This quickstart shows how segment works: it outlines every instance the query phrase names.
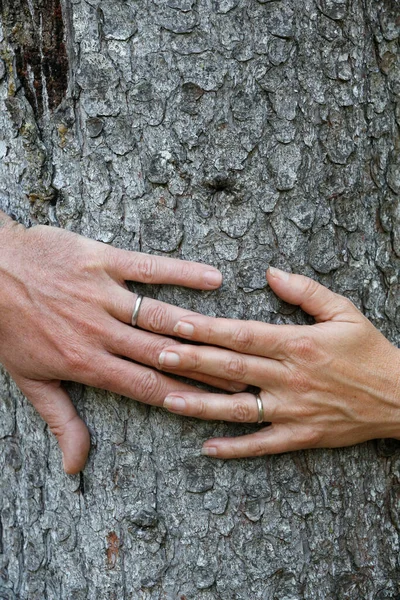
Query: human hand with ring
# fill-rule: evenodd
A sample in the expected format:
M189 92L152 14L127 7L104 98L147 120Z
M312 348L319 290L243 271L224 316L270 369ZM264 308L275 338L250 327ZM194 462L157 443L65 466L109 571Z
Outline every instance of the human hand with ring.
M67 473L77 473L83 468L89 451L90 439L88 430L61 384L62 380L73 381L111 391L149 404L161 406L165 396L177 389L196 390L156 371L159 353L166 347L176 342L164 335L173 334L173 326L187 311L155 300L138 298L126 285L127 280L151 284L173 284L211 291L220 285L222 278L218 270L206 265L122 250L94 241L68 231L48 226L37 226L27 229L0 212L0 360L21 390L39 412L57 438L63 454L64 467ZM198 372L181 372L178 368L175 372L225 390L244 389L245 385Z
M313 448L350 446L374 438L400 438L400 350L393 346L348 299L330 291L310 278L270 268L266 278L273 291L286 302L297 305L316 319L313 325L278 325L189 315L178 321L174 328L175 334L187 340L207 344L202 346L186 344L164 348L159 358L160 367L167 372L185 369L189 371L241 382L261 389L258 395L243 392L232 395L216 394L200 394L193 391L174 391L165 398L164 407L177 414L207 419L237 422L266 422L267 426L245 436L212 439L205 442L202 453L217 458L237 458Z

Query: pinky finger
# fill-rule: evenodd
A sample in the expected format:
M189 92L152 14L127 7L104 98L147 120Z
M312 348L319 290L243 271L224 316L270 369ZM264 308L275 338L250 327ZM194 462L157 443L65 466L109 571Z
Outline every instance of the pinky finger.
M316 437L312 432L297 430L285 424L271 425L260 430L255 433L237 437L221 438L217 438L206 441L202 449L202 454L214 458L226 459L250 457L257 457L270 454L277 454L309 448L317 447Z

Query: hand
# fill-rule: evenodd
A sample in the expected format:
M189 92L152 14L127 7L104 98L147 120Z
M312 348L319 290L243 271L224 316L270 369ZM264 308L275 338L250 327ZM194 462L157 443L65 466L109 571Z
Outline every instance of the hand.
M136 296L127 289L125 280L183 285L201 289L214 289L221 284L221 274L210 266L119 250L61 229L39 226L27 230L0 212L0 360L22 391L42 416L58 439L63 455L64 467L67 473L75 473L82 469L86 461L90 443L89 433L61 384L61 380L70 380L101 388L151 404L160 405L167 394L177 389L182 389L182 384L141 365L158 366L158 353L173 340L134 328L130 324ZM153 332L172 332L173 326L187 311L145 298L140 309L138 326ZM184 374L224 389L232 389L232 382L196 373ZM143 364L135 364L124 357ZM240 384L233 387L244 389Z
M182 318L173 329L182 338L213 345L209 346L180 345L164 349L159 358L163 370L186 369L211 376L229 378L259 387L264 409L264 421L271 423L255 433L239 437L207 440L203 448L203 454L220 458L232 458L284 452L307 448L347 446L378 437L400 437L400 351L387 341L349 300L332 292L307 277L290 274L270 268L266 276L273 291L285 301L299 306L316 319L317 323L311 326L279 325L209 318L200 315ZM168 395L163 406L174 413L206 419L218 419L237 422L258 422L257 403L254 394L242 393L233 395L203 394L182 391Z

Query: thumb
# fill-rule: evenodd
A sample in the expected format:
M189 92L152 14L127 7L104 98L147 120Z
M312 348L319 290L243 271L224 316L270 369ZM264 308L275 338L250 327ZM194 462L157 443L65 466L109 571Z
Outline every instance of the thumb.
M269 266L267 273L267 281L274 292L282 299L291 304L300 306L304 311L313 316L317 322L331 321L356 321L359 312L355 306L346 298L329 290L329 289L310 278L302 275L288 273Z
M21 390L46 422L57 439L63 455L63 466L66 474L76 474L84 468L90 448L90 436L86 425L78 415L76 410L66 391L61 386L61 381L52 381L48 382L42 381L25 380L17 382Z

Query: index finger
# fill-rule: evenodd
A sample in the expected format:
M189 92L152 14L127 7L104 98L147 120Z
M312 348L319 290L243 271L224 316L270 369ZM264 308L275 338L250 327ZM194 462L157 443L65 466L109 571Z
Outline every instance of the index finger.
M110 246L106 249L107 265L110 275L121 280L137 281L148 284L167 284L178 285L198 289L216 289L222 284L222 276L219 270L209 265L188 261L118 249Z
M180 319L173 329L174 333L183 338L204 343L215 346L220 346L234 350L238 352L282 360L287 357L286 347L287 341L300 333L302 326L294 325L282 325L268 324L255 321L242 321L220 318L213 318L195 314L194 316L189 315Z

